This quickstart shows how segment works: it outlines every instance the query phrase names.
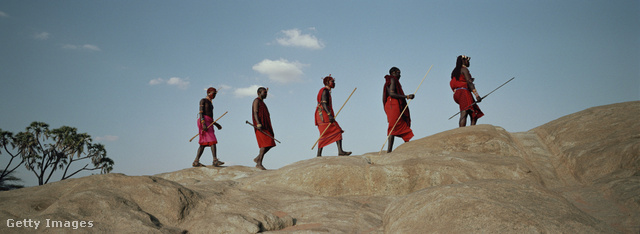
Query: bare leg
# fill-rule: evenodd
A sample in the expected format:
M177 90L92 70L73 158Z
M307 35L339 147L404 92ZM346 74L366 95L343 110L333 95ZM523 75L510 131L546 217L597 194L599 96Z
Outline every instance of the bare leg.
M476 125L478 119L473 117L470 116L472 116L471 113L469 114L471 121L470 125L472 125L470 126Z
M321 157L322 152L323 148L318 148L317 153L317 157Z
M338 140L336 143L336 144L338 148L338 152L339 154L337 155L342 156L347 156L351 155L352 152L348 152L343 150L342 145L342 140Z
M392 150L394 142L394 136L392 135L390 135L388 140L389 142L388 149L387 153L393 152L392 151Z
M212 145L211 148L213 159L215 161L217 161L217 149L216 145Z
M215 144L211 146L212 155L213 157L213 161L212 165L215 166L220 166L224 164L224 162L218 160L217 155L217 147Z
M195 166L199 166L201 165L199 161L202 154L203 154L204 148L207 146L201 145L200 145L197 152L197 155L193 163L192 162L192 166L197 167Z
M467 111L462 111L460 114L459 127L465 127L466 125L466 124L468 113Z
M257 163L256 167L263 170L266 170L262 164L262 163L264 156L272 147L263 147L265 148L260 148L260 152L258 156L253 161Z

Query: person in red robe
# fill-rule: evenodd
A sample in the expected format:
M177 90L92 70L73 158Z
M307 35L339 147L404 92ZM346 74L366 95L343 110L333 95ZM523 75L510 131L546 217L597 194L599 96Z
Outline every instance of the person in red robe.
M335 120L335 115L332 106L331 89L335 88L335 79L331 75L324 78L323 81L324 87L319 90L317 97L317 102L318 102L315 113L315 123L321 135L318 141L318 146L317 157L321 156L323 148L331 143L336 142L339 156L346 156L351 155L352 152L347 152L342 149L342 133L344 132Z
M269 150L275 146L274 132L271 124L270 115L267 107L263 100L267 98L268 89L261 87L257 91L258 97L253 101L252 108L252 119L256 136L257 142L260 149L259 154L254 160L258 169L266 170L262 163L264 156Z
M460 114L459 127L466 127L467 117L470 117L470 125L476 125L478 119L485 115L484 114L475 102L481 102L482 99L478 93L473 82L475 80L471 75L468 69L470 65L470 57L463 55L457 56L456 66L453 70L451 76L450 87L454 93L453 97L455 102L459 104ZM475 95L476 99L474 100L471 93Z
M389 143L387 152L391 152L394 144L394 137L400 137L407 143L414 135L410 127L411 123L410 113L408 108L406 99L412 99L416 96L413 94L405 95L399 80L401 76L401 71L396 67L392 67L389 72L389 75L385 75L385 82L383 92L383 99L384 109L387 116L388 124L387 135L389 135ZM407 107L403 114L402 112Z
M216 146L218 142L214 132L214 128L210 126L213 121L213 108L212 101L215 97L217 93L216 89L212 87L207 89L207 97L202 99L201 98L199 109L199 121L198 119L197 124L199 131L199 147L197 152L197 156L192 164L193 167L199 167L206 166L199 162L200 158L203 153L205 147L210 147L212 152L213 158L213 166L220 166L224 164L224 162L218 160L217 155L217 148ZM223 127L217 122L213 124L219 130Z

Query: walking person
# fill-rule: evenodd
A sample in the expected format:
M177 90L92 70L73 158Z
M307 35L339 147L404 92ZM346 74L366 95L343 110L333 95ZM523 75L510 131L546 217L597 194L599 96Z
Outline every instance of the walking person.
M468 68L470 65L470 57L463 55L457 56L456 65L451 74L450 87L454 93L453 97L455 102L459 104L460 114L459 127L465 127L467 122L467 116L470 120L470 125L476 125L478 119L482 117L484 114L475 102L481 102L482 99L478 93L473 82L475 80L471 75ZM474 94L476 99L473 98L472 93Z
M260 87L257 91L258 97L253 101L252 108L252 119L257 141L258 145L260 149L259 154L254 160L258 169L266 170L262 163L265 155L269 150L275 146L274 132L271 124L270 115L267 107L263 100L267 98L268 91L265 87Z
M324 87L319 90L317 97L317 102L318 102L315 113L315 123L321 135L318 141L318 146L317 157L321 156L324 147L336 141L339 156L346 156L351 155L352 152L344 151L342 147L342 136L343 130L335 120L335 115L333 109L332 102L331 91L335 86L335 79L329 75L323 79Z
M389 137L389 143L387 153L392 152L395 137L400 137L407 143L414 135L410 127L411 125L411 119L409 110L407 106L407 99L412 99L416 96L413 94L405 95L400 82L401 72L397 67L392 67L389 71L389 75L385 75L385 82L383 92L383 99L384 109L387 116L388 126L387 134ZM403 112L406 107L406 110Z
M205 147L210 147L212 152L213 160L212 166L220 166L224 164L224 162L218 160L217 155L217 146L218 141L215 135L214 129L211 123L221 131L222 126L218 123L213 123L213 108L212 100L216 97L217 91L215 88L211 87L207 89L207 96L200 100L199 113L199 118L197 124L200 133L199 136L199 146L196 157L192 165L194 167L201 167L206 166L200 163L200 158L204 151Z

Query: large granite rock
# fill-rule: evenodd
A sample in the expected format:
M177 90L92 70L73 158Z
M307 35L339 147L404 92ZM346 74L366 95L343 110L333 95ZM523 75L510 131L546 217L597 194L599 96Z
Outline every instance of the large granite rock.
M640 120L640 102L628 102L592 108L558 119L526 132L510 133L499 127L488 125L459 128L402 144L392 153L375 153L346 157L321 157L300 161L276 170L263 171L245 166L193 168L151 176L128 176L120 174L95 175L0 193L0 233L77 233L134 233L246 233L269 232L296 233L640 233ZM37 231L34 227L36 221L40 222Z
M520 183L509 180L477 180L471 182L431 187L408 195L395 200L387 207L384 217L385 233L413 233L419 230L424 233L583 233L615 233L614 229L603 222L579 210L564 198L541 187L527 183Z

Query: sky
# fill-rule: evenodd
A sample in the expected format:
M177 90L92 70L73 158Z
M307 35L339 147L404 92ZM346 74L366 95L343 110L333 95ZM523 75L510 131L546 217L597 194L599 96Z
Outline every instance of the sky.
M387 122L381 98L384 77L394 65L402 70L401 83L406 94L416 93L409 106L415 140L458 127L458 118L447 119L459 110L448 84L457 55L471 56L470 70L480 95L484 95L511 78L515 79L483 100L480 106L485 114L477 123L499 126L510 132L524 132L563 116L596 106L640 100L640 0L557 1L553 0L531 1L292 1L163 1L137 0L89 1L81 0L39 1L1 0L0 9L0 129L16 133L23 131L33 121L46 122L52 129L70 126L90 135L95 143L104 144L108 156L115 161L113 172L129 175L150 175L181 170L192 165L198 146L196 140L188 142L197 132L198 103L210 86L220 90L214 101L214 118L228 112L219 122L223 128L216 131L218 156L227 165L255 166L252 160L259 151L252 128L244 122L251 119L251 105L259 86L269 87L269 96L265 101L270 111L276 139L282 142L265 155L264 167L274 169L315 157L316 151L311 149L319 134L313 118L318 90L323 87L322 78L331 74L336 80L336 87L332 92L335 112L339 109L353 90L358 88L336 118L343 129L343 147L357 155L380 151L386 139ZM26 186L37 185L34 175L22 168L16 174ZM337 147L333 144L324 148L324 156L337 156ZM211 165L210 151L206 150L200 162ZM0 154L0 165L6 165L7 154ZM419 84L432 65L431 70L418 90ZM394 147L401 145L402 140L396 140Z

